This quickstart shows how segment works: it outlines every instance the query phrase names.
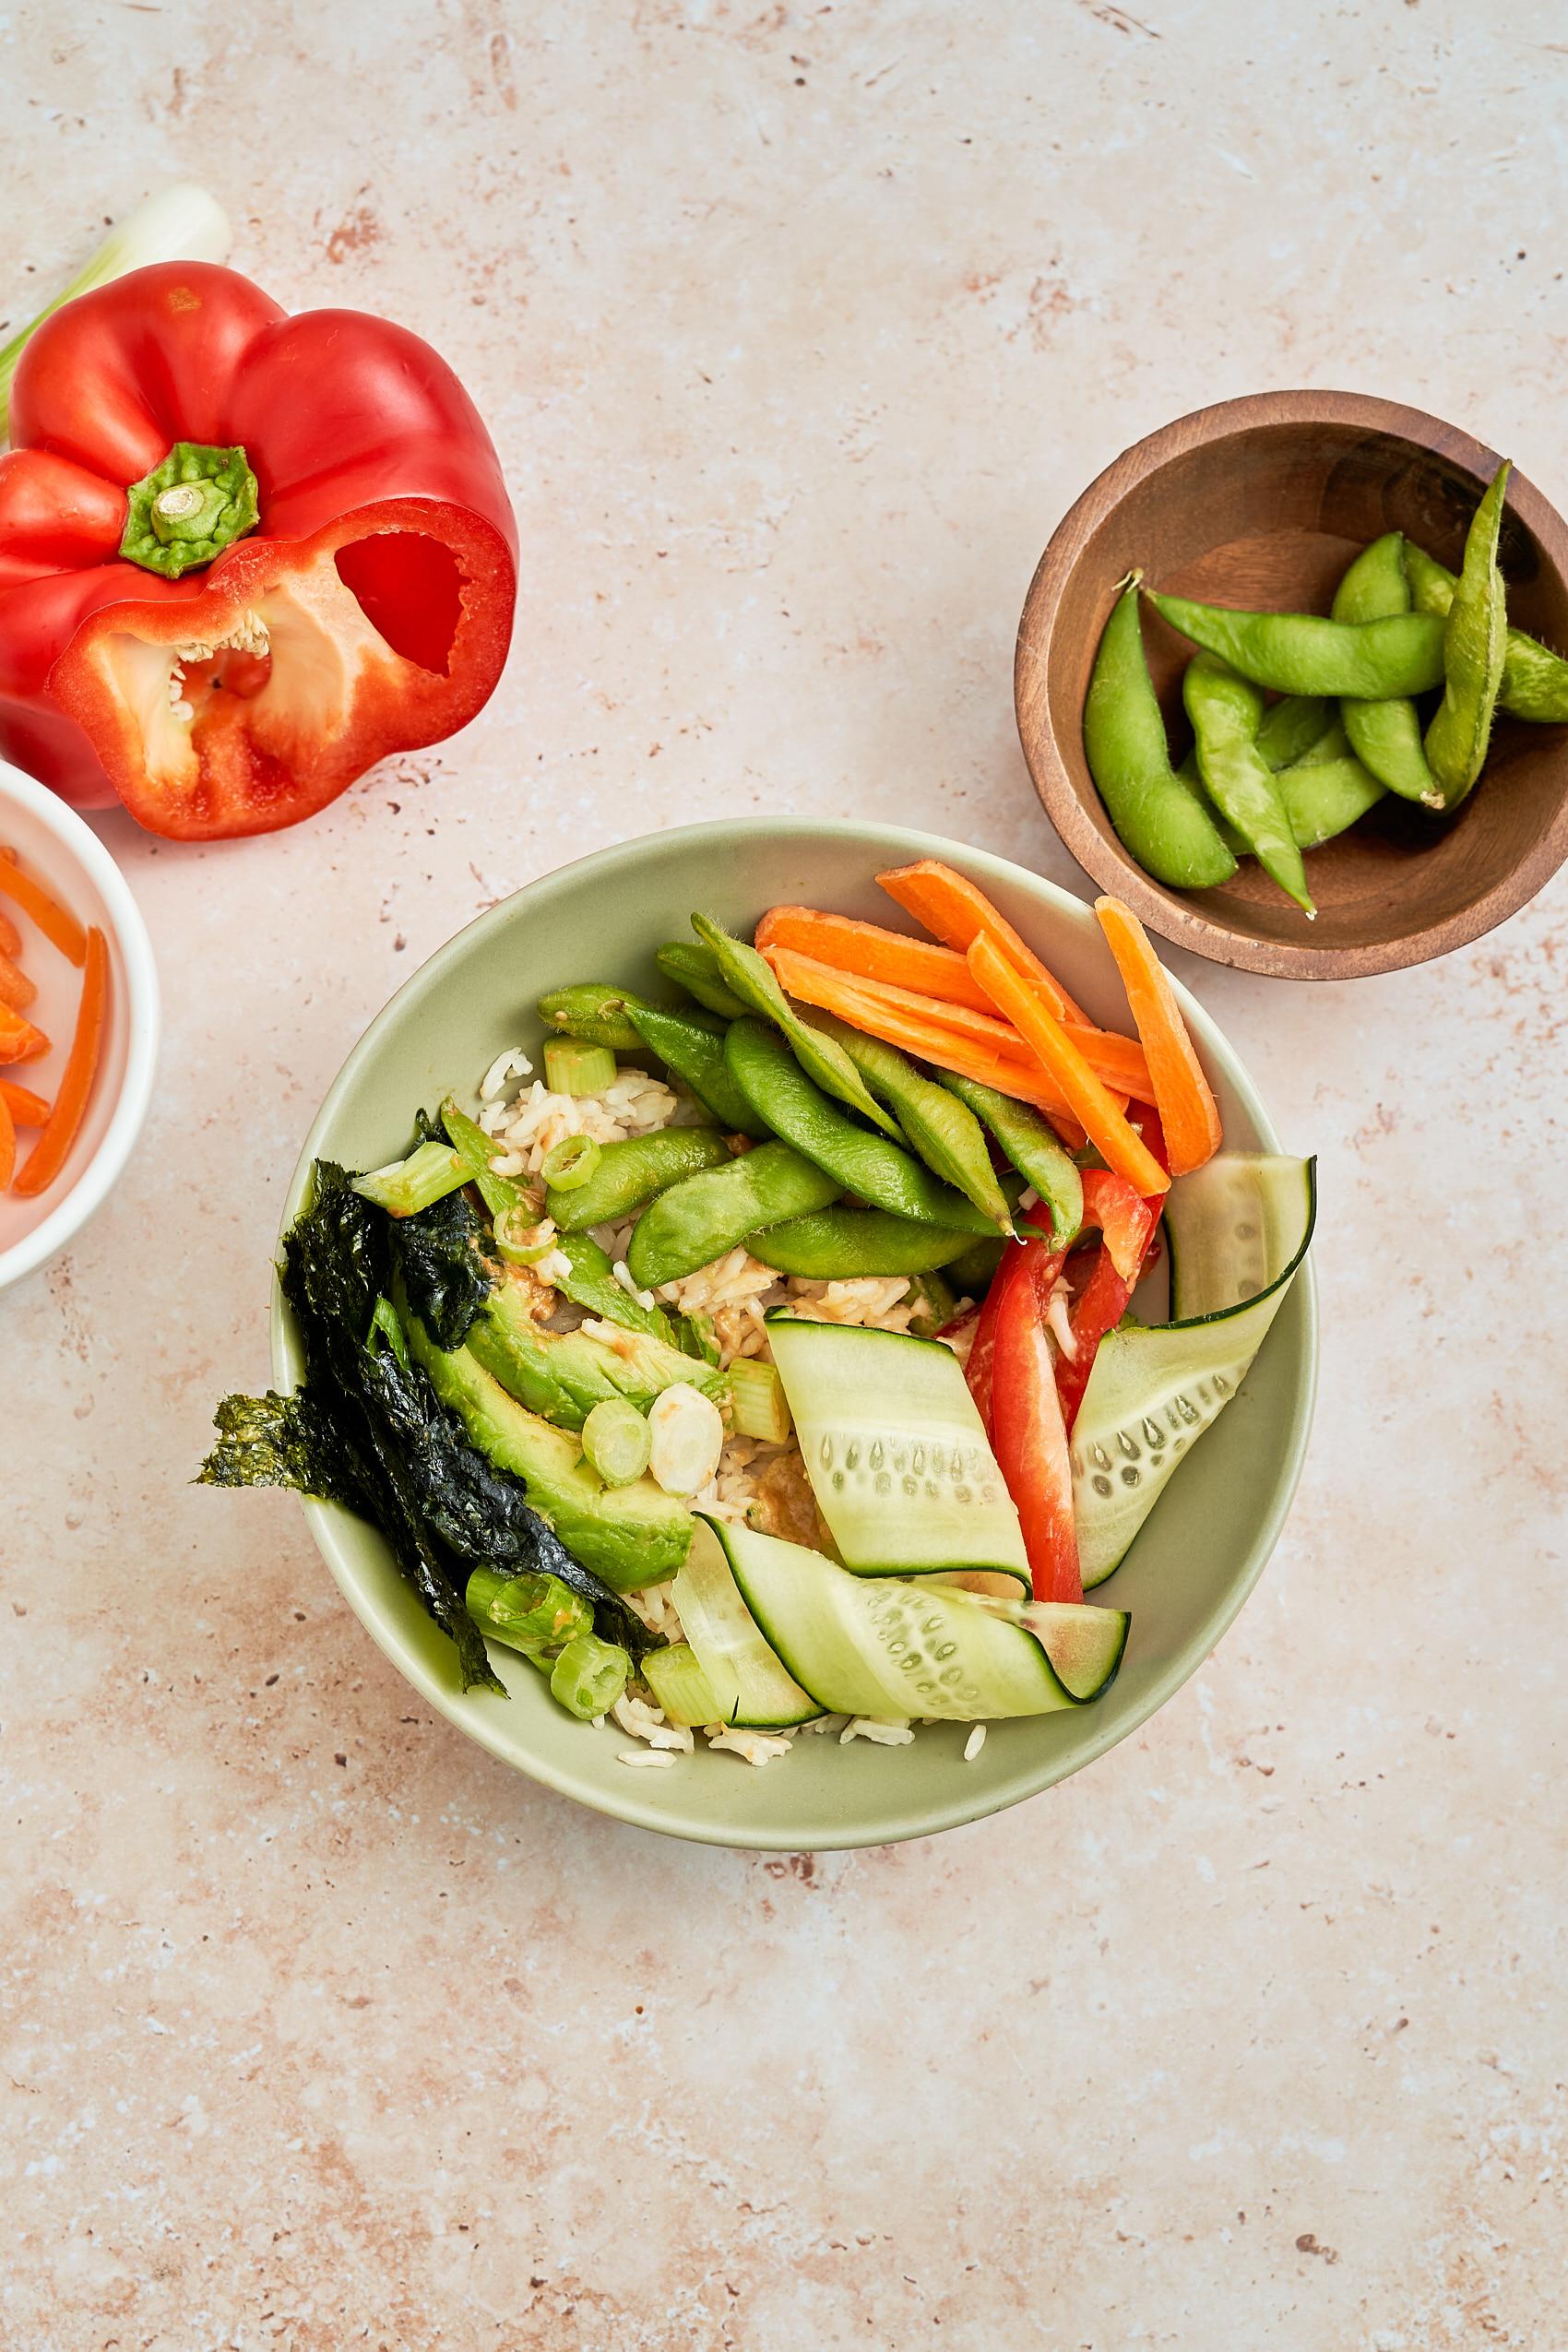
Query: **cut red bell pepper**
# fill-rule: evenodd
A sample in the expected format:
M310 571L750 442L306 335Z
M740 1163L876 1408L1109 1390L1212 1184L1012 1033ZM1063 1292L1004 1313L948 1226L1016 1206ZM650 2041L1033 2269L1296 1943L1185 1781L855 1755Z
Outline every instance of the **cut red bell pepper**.
M112 805L116 793L145 826L175 838L209 838L279 829L321 809L381 756L443 739L477 715L499 679L510 639L517 583L516 522L495 453L474 406L439 355L404 328L361 313L327 309L291 317L243 276L208 265L180 261L139 270L70 302L35 332L18 364L11 398L12 450L0 457L0 751L81 807Z
M1142 1271L1162 1212L1163 1198L1143 1199L1123 1178L1099 1170L1084 1171L1085 1229L1099 1227L1103 1239L1088 1280L1068 1317L1075 1352L1058 1356L1056 1380L1065 1429L1071 1434L1101 1338L1120 1322Z
M978 1324L965 1368L967 1383L990 1440L992 1436L992 1398L994 1355L997 1321L1009 1279L1028 1246L1016 1241L1007 1242L979 1314Z
M1074 1515L1070 1455L1052 1360L1053 1350L1046 1321L1051 1292L1065 1255L1037 1241L1024 1245L1009 1273L995 1327L992 1397L992 1447L1019 1515L1037 1600L1081 1602L1082 1589Z

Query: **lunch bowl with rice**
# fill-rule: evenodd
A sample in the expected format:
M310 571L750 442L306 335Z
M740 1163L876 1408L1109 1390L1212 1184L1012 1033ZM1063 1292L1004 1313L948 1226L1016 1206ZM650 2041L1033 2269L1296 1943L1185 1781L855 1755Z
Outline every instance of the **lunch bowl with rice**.
M927 1834L996 1812L1063 1778L1143 1724L1193 1671L1244 1602L1284 1522L1304 1453L1315 1376L1315 1310L1310 1268L1300 1267L1241 1386L1246 1409L1221 1415L1170 1482L1098 1601L1132 1615L1121 1669L1092 1704L988 1723L844 1718L690 1731L629 1695L598 1723L570 1714L529 1659L493 1639L485 1647L497 1687L463 1689L456 1653L375 1529L339 1503L306 1499L306 1517L328 1566L360 1621L422 1695L498 1759L581 1802L635 1824L709 1843L773 1850L854 1847ZM1000 860L887 826L780 819L706 826L610 849L530 885L465 929L401 989L351 1053L313 1123L284 1208L285 1238L319 1194L318 1161L403 1181L416 1124L448 1105L447 1129L477 1138L487 1206L511 1186L533 1188L578 1151L697 1130L703 1115L674 1072L651 1054L621 1054L600 1087L564 1099L545 1081L540 997L576 982L604 981L658 1003L671 992L654 951L686 937L697 908L745 941L769 908L813 907L908 933L913 927L876 887L878 871L936 858L977 886L1085 1010L1108 1030L1129 1026L1118 968L1090 911L1050 885ZM703 1332L712 1364L694 1364L690 1395L766 1365L783 1327L900 1336L919 1313L919 1286L898 1272L837 1280L768 1266L739 1245L649 1289L640 1287L634 1220L595 1227L599 1261L642 1308ZM792 1435L738 1436L731 1426L691 1503L720 1538L753 1527L810 1546L813 1503ZM1243 1069L1199 1008L1177 992L1233 1153L1277 1154L1280 1146ZM279 1391L294 1391L306 1365L301 1327L279 1289L272 1313L273 1374ZM513 1280L547 1287L564 1277L572 1237L540 1221ZM621 1598L655 1636L679 1637L666 1577ZM613 1338L612 1324L579 1309L563 1322ZM711 1123L686 1139L695 1154L713 1151Z

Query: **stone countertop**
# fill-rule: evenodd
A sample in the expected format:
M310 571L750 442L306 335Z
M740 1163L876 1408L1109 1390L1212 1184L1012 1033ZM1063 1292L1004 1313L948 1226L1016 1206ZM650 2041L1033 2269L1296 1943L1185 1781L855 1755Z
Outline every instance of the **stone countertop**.
M1259 1591L1206 1668L1138 1737L1030 1805L932 1842L815 1859L702 1851L601 1821L503 1771L418 1702L349 1617L290 1499L192 1490L216 1396L267 1381L267 1260L283 1189L314 1108L354 1039L403 978L480 909L562 861L650 828L748 808L872 814L984 845L1084 891L1029 790L1011 720L1010 646L1030 570L1061 513L1120 448L1187 409L1269 386L1348 386L1414 402L1475 431L1567 505L1568 285L1559 131L1568 83L1562 9L1367 0L1265 11L1229 0L729 6L719 0L292 6L61 0L0 16L9 317L77 266L107 216L189 172L232 211L237 261L287 303L370 306L430 337L474 390L516 490L525 552L518 631L503 688L463 737L376 769L319 820L276 838L184 849L96 819L145 909L161 964L168 1028L154 1116L118 1196L63 1259L0 1300L6 1850L0 2340L30 2352L240 2347L944 2346L1386 2352L1565 2341L1562 1719L1564 876L1498 932L1439 966L1315 990L1178 960L1250 1064L1289 1146L1321 1155L1322 1401L1301 1497Z

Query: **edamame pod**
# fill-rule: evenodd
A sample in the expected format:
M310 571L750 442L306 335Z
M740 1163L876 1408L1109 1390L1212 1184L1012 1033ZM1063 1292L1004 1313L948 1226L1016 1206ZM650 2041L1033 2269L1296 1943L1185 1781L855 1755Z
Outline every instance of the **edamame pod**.
M640 1041L626 1015L631 1007L644 1004L644 1000L606 981L576 984L551 992L538 1001L537 1013L548 1028L582 1041L618 1051L634 1051Z
M1367 699L1423 693L1443 682L1443 627L1431 616L1413 612L1360 624L1338 622L1314 615L1231 611L1162 594L1149 599L1172 627L1255 684L1288 695L1348 695Z
M841 1188L897 1216L952 1229L966 1228L976 1234L993 1231L998 1224L904 1150L858 1125L810 1080L779 1032L749 1017L731 1025L724 1047L731 1076L756 1113L790 1146L837 1179ZM997 1194L1004 1219L1007 1204Z
M993 1134L1016 1170L1036 1192L1051 1215L1053 1248L1067 1249L1075 1239L1083 1221L1083 1191L1080 1171L1041 1115L1029 1106L969 1079L938 1068L932 1072L938 1083L968 1107Z
M1258 731L1257 744L1262 756L1273 771L1287 766L1310 754L1336 721L1330 703L1322 696L1287 695L1266 709Z
M975 1243L971 1233L940 1229L896 1217L880 1210L831 1207L776 1224L748 1239L749 1253L783 1273L814 1279L833 1280L865 1277L922 1274L953 1263Z
M718 959L713 950L704 944L670 943L657 949L654 959L660 968L702 1006L728 1021L743 1016L749 1008L725 985L719 976Z
M626 1267L639 1288L651 1290L716 1260L760 1229L826 1206L838 1197L842 1188L837 1180L780 1141L764 1145L723 1168L699 1172L660 1194L640 1218L628 1248Z
M1422 745L1421 724L1412 697L1393 696L1378 700L1344 699L1340 712L1351 750L1372 776L1403 798L1431 804L1438 790ZM1366 548L1345 573L1333 600L1332 618L1348 623L1366 623L1410 612L1411 597L1404 565L1402 534L1390 531Z
M634 1010L631 1018L637 1036L676 1073L724 1132L742 1134L755 1140L766 1140L771 1131L759 1122L730 1075L725 1058L723 1028L711 1029L705 1021L644 1005Z
M1143 869L1167 886L1195 889L1216 885L1235 872L1235 861L1203 809L1181 787L1172 773L1164 724L1146 662L1138 605L1139 572L1129 575L1102 634L1086 701L1083 724L1085 751L1092 777L1119 837Z
M1350 826L1386 795L1386 789L1350 753L1343 724L1336 719L1301 759L1275 772L1275 780L1297 846L1303 850L1319 846ZM1244 838L1206 798L1194 753L1177 770L1179 780L1204 798L1222 835L1240 854L1249 849Z
M712 1127L671 1128L600 1146L598 1164L587 1183L572 1191L547 1191L545 1211L562 1232L578 1231L620 1220L671 1184L703 1169L725 1164L731 1156L721 1136Z
M825 1012L813 1011L810 1025L838 1043L872 1088L892 1108L909 1138L930 1170L961 1193L985 1220L983 1230L1013 1231L1007 1199L999 1185L980 1124L968 1107L925 1075L899 1051ZM960 1215L943 1220L954 1227L966 1221Z
M770 967L755 949L736 940L707 917L697 912L691 919L695 929L716 956L721 979L750 1011L783 1030L806 1072L824 1090L858 1111L895 1142L902 1140L896 1123L878 1107L842 1050L807 1027L790 1005Z
M1508 627L1503 679L1497 707L1507 714L1536 723L1568 722L1568 661L1523 630ZM1455 576L1412 542L1406 541L1405 559L1415 610L1446 619L1457 584Z
M1247 839L1267 872L1312 918L1315 911L1307 886L1301 856L1275 778L1257 750L1256 737L1264 702L1259 689L1217 656L1201 652L1189 666L1183 680L1183 700L1194 731L1198 766L1206 790Z
M1505 585L1496 560L1510 465L1504 460L1482 497L1467 533L1462 570L1444 626L1444 699L1428 729L1425 746L1438 796L1428 803L1450 810L1468 794L1484 763L1506 655Z

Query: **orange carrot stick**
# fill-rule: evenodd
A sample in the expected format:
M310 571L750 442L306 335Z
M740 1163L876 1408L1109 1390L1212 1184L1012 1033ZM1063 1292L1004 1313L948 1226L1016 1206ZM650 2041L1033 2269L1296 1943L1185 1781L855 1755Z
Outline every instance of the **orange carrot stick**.
M51 1051L51 1040L46 1034L8 1007L0 1004L0 1064L20 1063L40 1058Z
M1044 992L1054 1017L1090 1027L1085 1014L975 885L942 862L926 859L909 866L879 873L876 880L895 899L948 945L965 956L976 936L986 935L1004 956Z
M1114 1102L1043 1003L988 936L977 935L968 951L970 968L1002 1012L1013 1020L1066 1099L1071 1110L1112 1170L1125 1177L1146 1199L1164 1194L1171 1181L1118 1111Z
M993 1010L977 1011L966 1004L940 999L884 980L856 976L851 983L867 997L934 1029L952 1030L1001 1058L1019 1061L1039 1070L1039 1066L1018 1030L997 1018ZM1110 1091L1152 1104L1155 1098L1143 1050L1136 1040L1065 1023L1066 1032ZM762 949L788 992L796 992L788 975L812 963L818 971L832 972L833 965L800 955L789 947L767 944Z
M32 1197L42 1192L61 1171L87 1109L102 1039L108 991L107 946L103 932L94 926L86 933L83 988L71 1048L52 1111L37 1143L15 1180L15 1192L22 1197Z
M1219 1147L1222 1138L1220 1116L1168 979L1136 916L1119 899L1102 896L1094 907L1123 979L1136 1028L1145 1049L1173 1177L1188 1173L1205 1164Z
M0 1104L4 1104L16 1124L30 1127L42 1127L49 1116L50 1105L46 1099L15 1082L0 1077Z
M86 953L86 935L77 921L17 865L15 850L0 850L0 892L11 897L75 967L82 968Z
M17 1152L16 1130L11 1111L4 1098L0 1096L0 1194L8 1190L15 1170Z
M0 953L14 958L19 957L22 952L21 934L8 917L0 909Z
M776 944L853 975L861 983L890 984L933 1000L967 1006L984 1016L992 1009L969 973L962 952L887 931L872 924L801 907L780 906L769 910L756 929L754 944L765 956Z
M0 1003L15 1013L23 1013L37 999L37 986L4 949L0 947Z

